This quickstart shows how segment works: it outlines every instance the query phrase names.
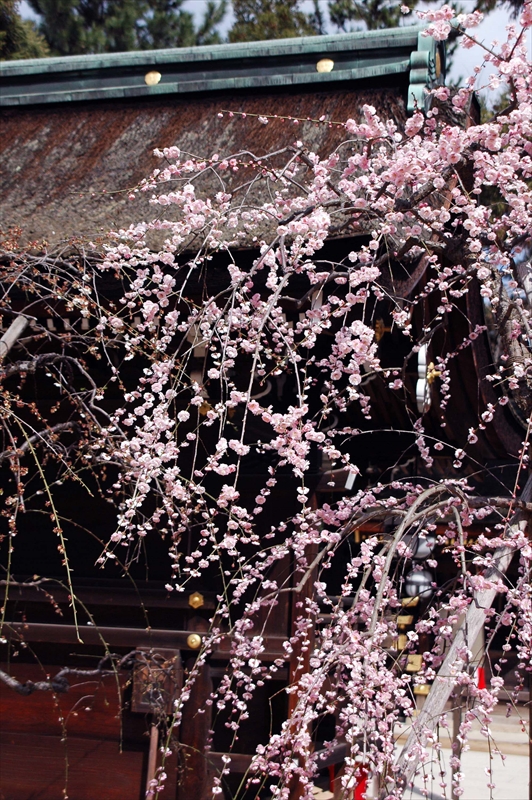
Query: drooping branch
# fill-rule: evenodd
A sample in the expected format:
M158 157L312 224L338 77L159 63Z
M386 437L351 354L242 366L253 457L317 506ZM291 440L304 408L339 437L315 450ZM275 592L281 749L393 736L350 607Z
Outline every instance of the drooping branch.
M415 754L420 752L425 745L428 737L436 728L449 698L457 682L457 678L467 664L467 651L471 651L478 636L486 621L486 614L491 607L498 592L494 582L505 575L516 552L515 547L509 543L497 548L493 555L492 566L483 574L484 581L488 588L475 591L464 619L454 636L452 643L433 683L430 692L420 713L413 723L411 731L396 763L396 779L400 785L406 786L416 771L417 758ZM510 538L512 534L526 529L527 520L522 511L518 510L512 519L505 537ZM529 504L532 499L532 475L530 475L520 497L521 503Z
M53 678L36 682L30 681L22 682L0 669L0 681L14 691L21 695L27 696L37 691L50 691L58 693L64 693L68 691L70 687L67 678L67 674L63 669Z
M90 470L119 517L99 563L124 553L129 565L161 533L173 563L166 591L184 591L191 580L216 588L216 611L201 632L197 665L187 672L185 697L205 658L223 652L228 665L212 703L232 711L235 735L256 689L287 663L298 705L282 731L263 745L253 762L258 780L278 780L277 796L288 796L292 786L311 782L316 766L310 733L325 713L336 716L335 738L343 749L345 794L352 788L360 762L385 780L394 766L394 725L401 711L413 712L412 683L404 664L424 634L431 642L424 666L440 663L450 608L468 609L472 571L482 564L487 582L507 569L514 550L489 541L493 526L532 509L531 497L473 497L480 466L500 451L495 413L507 420L503 407L529 371L530 324L511 289L511 244L530 230L530 208L522 204L529 182L529 132L517 117L493 128L450 126L444 115L415 113L405 124L382 120L373 106L363 106L360 119L345 122L346 141L327 158L301 145L260 156L245 151L211 159L170 148L157 154L166 161L143 185L165 211L113 234L104 258L91 265L82 252L9 260L2 286L8 320L21 308L38 315L19 362L0 369L6 403L1 462L31 450L42 483L49 483L39 462L43 442L53 456L79 456L75 468ZM428 611L420 601L402 645L398 614L417 575L434 586L441 545L462 578L438 587ZM467 648L494 597L488 589L478 592L445 669L435 682L447 693L452 665L469 681ZM67 691L70 678L105 676L114 665L106 663L97 671L60 670L54 678L25 684L4 673L1 678L14 692ZM460 360L461 351L485 333L500 339L506 366ZM446 402L461 410L457 372L466 384L493 380L493 402L467 388L463 425L454 427ZM485 182L497 180L508 210L496 226L479 194ZM482 311L468 318L464 295L475 292L500 300L489 332ZM51 376L54 418L37 392L41 375L24 380L45 363ZM29 467L16 462L18 498L9 522L15 534ZM270 636L283 600L289 600L290 625ZM62 554L68 540L47 485ZM428 726L424 716L410 745L414 754ZM55 419L78 421L81 433L54 425ZM402 435L405 445L387 448L389 432ZM417 546L430 552L424 577ZM509 613L514 621L525 606L517 600ZM513 518L508 536L521 530L520 515ZM509 65L521 82L528 80L522 67ZM423 667L417 679L432 680L434 672ZM399 765L399 781L408 781L407 764ZM507 268L495 294L493 275ZM376 430L375 445L364 446L368 432ZM508 181L506 157L516 168Z

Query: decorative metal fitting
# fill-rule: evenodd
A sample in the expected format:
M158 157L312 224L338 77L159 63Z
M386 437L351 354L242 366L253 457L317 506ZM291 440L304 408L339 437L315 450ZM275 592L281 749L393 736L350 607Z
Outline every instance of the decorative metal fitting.
M189 648L194 650L199 648L202 642L202 639L200 635L196 633L191 633L187 638L187 645Z
M316 69L318 73L328 73L332 71L334 67L334 61L329 58L323 58L318 61L316 65Z
M188 601L190 606L194 609L201 608L204 604L204 597L201 593L196 591L190 594Z
M397 618L397 625L399 629L403 629L407 627L412 624L414 619L413 615L399 615Z
M162 76L160 72L156 71L149 71L144 77L144 81L147 86L153 86L157 85L160 81Z
M406 671L411 673L420 671L422 667L423 663L423 658L422 654L408 654L407 658Z

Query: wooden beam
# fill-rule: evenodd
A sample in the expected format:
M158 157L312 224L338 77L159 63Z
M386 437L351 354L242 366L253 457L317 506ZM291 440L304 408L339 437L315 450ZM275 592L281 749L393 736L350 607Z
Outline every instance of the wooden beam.
M25 622L5 622L1 634L10 640L34 642L47 642L61 644L79 644L78 632L82 644L91 645L100 645L105 642L108 646L125 647L161 647L191 651L199 649L188 644L189 635L195 631L193 627L187 630L181 630L104 626L96 626L61 624ZM285 652L282 645L285 640L284 636L265 636L265 649L261 658L266 662L284 658ZM231 638L229 634L219 640L218 645L211 653L211 658L227 660L230 656L231 648ZM204 636L207 632L202 631L200 635Z
M221 772L224 767L223 757L229 756L231 759L231 773L242 774L246 773L250 766L254 755L231 752L226 753L211 751L206 756L208 762L216 771ZM317 765L318 769L323 769L329 766L342 763L348 754L348 745L344 743L336 745L331 749L316 751Z
M80 626L57 624L39 623L5 622L2 634L8 639L35 642L48 642L60 644L79 644L78 632L83 644L92 645L101 645L104 641L107 645L122 647L170 647L176 649L191 649L186 643L191 631L178 631L161 629L113 627Z
M148 608L173 608L193 610L189 602L190 592L181 594L171 593L163 589L139 587L138 591L121 587L111 588L93 586L75 587L75 598L86 604L119 606L132 607L142 605ZM54 602L61 604L71 604L70 592L66 587L58 586L52 581L43 581L37 585L9 582L9 600L39 603L43 603L43 589L49 595L53 597ZM204 599L201 609L212 610L216 608L216 596L214 592L202 592Z

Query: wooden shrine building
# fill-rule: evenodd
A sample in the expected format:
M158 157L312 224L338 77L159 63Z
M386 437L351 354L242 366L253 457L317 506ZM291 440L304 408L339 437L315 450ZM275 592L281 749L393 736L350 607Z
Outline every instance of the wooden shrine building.
M359 119L361 106L370 103L381 117L403 123L414 109L426 105L425 90L444 81L444 49L414 26L389 30L230 45L5 62L0 64L0 229L17 228L25 243L96 242L108 231L154 214L145 195L130 204L127 193L157 166L152 149L176 145L183 151L203 156L242 151L251 145L256 154L291 144L294 126L247 124L218 113L227 111L300 118L297 136L318 153L330 153L342 139L343 129L311 122L324 116L332 122ZM1 668L23 680L37 681L66 667L90 667L109 650L121 654L155 648L176 670L164 672L168 697L179 690L180 670L194 668L196 654L216 602L213 587L198 581L187 594L169 594L163 544L155 539L149 544L149 568L139 567L129 582L94 565L113 523L103 502L80 506L74 489L64 499L71 512L69 542L76 595L87 611L80 642L69 612L69 595L63 580L56 543L34 516L27 524L25 546L15 550L11 571L21 583L37 575L51 579L36 586L11 587L0 647ZM73 800L142 800L157 752L150 699L138 668L118 693L114 676L94 684L81 682L66 693L40 692L24 698L0 683L0 797L4 800L58 800L65 793ZM223 725L215 729L208 751L205 746L212 722L206 700L224 673L229 645L223 645L210 656L196 683L179 731L186 763L172 755L165 764L168 777L162 798L209 799L212 776L221 770L230 739ZM255 696L252 723L245 725L232 755L234 772L245 773L257 745L288 715L285 692L292 666L286 659L276 681ZM499 441L485 441L479 458L503 464L505 453L517 452L521 439L518 423L508 415L498 426ZM475 387L468 382L489 356L478 344L466 365L457 415L465 429L476 414ZM266 659L284 659L282 643L290 635L293 609L288 601L279 605L268 623ZM367 478L398 460L399 446L376 434L359 464ZM323 476L327 465L315 464L314 492L325 494L345 489L345 474ZM382 405L382 428L404 428L404 409ZM324 767L343 761L341 747L323 762ZM253 244L243 244L243 258L253 258ZM242 478L253 492L253 471ZM483 309L475 306L470 315L480 317ZM289 502L280 487L279 503Z

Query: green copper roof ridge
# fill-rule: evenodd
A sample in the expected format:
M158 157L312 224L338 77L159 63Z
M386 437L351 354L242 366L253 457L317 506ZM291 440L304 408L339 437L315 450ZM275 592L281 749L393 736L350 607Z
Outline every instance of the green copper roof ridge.
M133 51L124 53L41 59L0 63L0 106L11 107L133 98L139 99L196 93L211 93L254 88L266 89L311 86L349 85L371 79L404 76L401 80L407 85L407 108L410 113L431 103L426 90L443 82L445 70L445 47L426 35L423 27L409 26L400 28L279 40L150 51ZM318 61L327 56L331 59L333 69L329 72L317 72ZM162 74L156 75L156 85L147 85L147 74L158 68Z
M340 70L334 73L294 74L288 75L276 74L267 76L267 80L258 76L221 78L217 79L193 79L189 81L173 82L152 87L141 86L123 87L117 85L96 89L72 89L50 94L20 94L13 97L11 103L9 97L1 98L0 105L14 107L32 104L45 104L51 102L77 102L87 100L124 99L130 97L142 98L165 95L174 95L190 93L213 92L251 88L265 88L294 87L306 84L329 84L335 82L351 81L375 78L387 75L408 74L409 60L387 65L376 65L354 69Z
M382 48L396 41L398 47L415 44L422 27L413 25L397 28L383 29L375 31L359 31L347 33L226 44L152 50L42 58L0 62L0 75L5 77L59 71L76 71L80 69L109 69L126 66L153 66L170 62L211 61L239 59L243 57L263 57L279 55L295 55L301 53L331 52L347 47L351 49L369 50Z

